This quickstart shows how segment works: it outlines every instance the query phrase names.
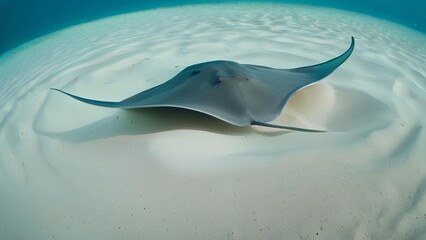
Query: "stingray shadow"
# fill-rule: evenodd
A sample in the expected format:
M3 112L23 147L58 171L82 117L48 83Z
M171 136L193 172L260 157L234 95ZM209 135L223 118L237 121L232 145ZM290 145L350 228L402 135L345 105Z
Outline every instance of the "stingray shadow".
M289 130L279 129L275 129L272 131L263 131L253 127L239 127L202 113L184 109L168 107L150 108L126 110L121 110L110 116L96 121L76 129L59 132L55 132L41 129L35 126L34 129L38 134L58 139L66 142L77 143L128 135L143 135L169 131L178 130L188 130L203 131L232 136L239 136L251 134L261 134L267 136L275 136L285 134L290 132Z

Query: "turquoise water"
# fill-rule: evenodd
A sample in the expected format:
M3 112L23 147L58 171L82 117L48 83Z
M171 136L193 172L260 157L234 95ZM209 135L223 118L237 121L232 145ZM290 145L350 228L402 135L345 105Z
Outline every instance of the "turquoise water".
M211 2L237 2L235 1L220 1L216 0L204 1L187 0L183 1L174 1L170 0L153 2L134 0L76 0L72 1L44 0L33 1L27 0L0 0L0 54L1 54L30 40L60 29L73 25L117 14L158 7L167 6L173 6L185 4ZM272 1L276 2L295 3L322 6L325 6L354 11L390 20L407 26L422 32L426 33L426 1L418 0L350 0L346 1L334 0L289 0L285 1ZM252 2L262 2L260 1L249 1Z

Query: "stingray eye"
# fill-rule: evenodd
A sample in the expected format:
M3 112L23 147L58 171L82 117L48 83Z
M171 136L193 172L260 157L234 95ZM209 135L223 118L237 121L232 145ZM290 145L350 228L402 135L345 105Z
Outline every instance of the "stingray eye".
M200 70L194 70L191 72L191 76L192 76L196 75L200 73Z

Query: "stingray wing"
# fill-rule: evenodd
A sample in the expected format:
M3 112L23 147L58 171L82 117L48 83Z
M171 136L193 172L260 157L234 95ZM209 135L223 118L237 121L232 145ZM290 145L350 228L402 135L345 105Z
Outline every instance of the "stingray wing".
M177 89L175 88L182 84L182 78L176 78L181 74L180 72L177 76L166 82L157 86L141 92L137 94L118 102L106 101L102 101L80 97L56 88L51 88L51 90L58 91L75 99L82 102L93 105L97 106L113 108L129 109L138 108L143 108L164 106L168 106L173 107L168 104L163 104L168 97L170 90Z
M120 103L122 102L116 102L102 101L90 99L85 98L74 95L56 88L51 88L51 90L53 90L58 91L75 99L82 102L93 105L105 107L116 108L125 108L126 106L127 105Z
M306 80L308 80L313 83L320 80L324 78L330 74L346 61L352 53L354 49L355 45L355 40L353 36L351 38L351 42L350 46L344 53L337 57L325 62L319 64L292 69L289 70L289 71L302 74L304 75Z
M264 88L269 95L267 99L265 97L264 103L259 104L259 110L252 113L253 117L253 122L268 122L273 120L280 115L283 108L286 103L294 93L304 88L317 82L330 74L339 67L342 63L346 61L353 51L355 44L354 38L352 36L350 47L342 54L337 57L322 63L314 65L291 69L278 69L254 65L244 65L252 70L252 74L258 79L262 79L256 83L257 85L256 89L260 89ZM263 100L258 99L255 101L259 102ZM257 105L254 101L251 105Z

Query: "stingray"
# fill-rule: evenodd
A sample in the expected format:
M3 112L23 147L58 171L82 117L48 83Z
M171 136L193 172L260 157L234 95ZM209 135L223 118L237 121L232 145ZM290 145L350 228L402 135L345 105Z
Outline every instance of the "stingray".
M354 49L355 41L351 36L351 45L344 53L328 61L319 64L291 69L280 69L248 64L241 64L231 61L219 60L195 64L187 67L168 81L118 102L102 101L84 98L66 92L58 89L52 88L84 103L105 107L127 109L162 107L171 107L187 109L203 113L237 126L243 126L257 125L267 127L312 132L322 132L323 130L301 128L268 123L277 118L281 113L285 105L294 93L321 80L330 74L350 56Z

